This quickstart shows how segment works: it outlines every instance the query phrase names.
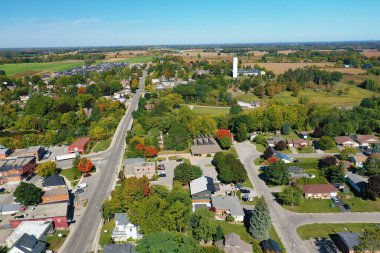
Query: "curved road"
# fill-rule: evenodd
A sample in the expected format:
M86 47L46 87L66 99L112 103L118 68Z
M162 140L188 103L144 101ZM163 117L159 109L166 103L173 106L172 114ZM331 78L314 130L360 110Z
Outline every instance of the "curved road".
M132 112L137 109L138 104L138 100L142 92L147 73L144 70L143 76L140 80L140 84L139 88L134 95L126 113L121 120L116 131L109 149L101 153L90 155L86 157L96 158L100 161L97 167L98 173L97 177L91 182L86 190L88 196L88 203L81 217L73 227L68 237L59 252L76 253L83 253L92 251L97 242L95 242L97 233L101 220L101 213L100 209L105 198L110 195L111 192L118 173L118 169L123 157L125 149L125 139L127 131L129 130L133 121Z
M255 187L254 190L255 194L259 196L264 196L270 210L273 225L277 232L287 252L305 253L310 252L297 233L296 228L305 224L320 223L380 223L380 213L376 212L370 213L361 213L357 212L343 213L297 213L289 211L281 207L276 201L270 190L264 182L259 177L259 166L255 166L253 162L256 158L260 157L261 153L257 151L256 146L248 142L235 144L234 146L241 160L247 171L249 178Z

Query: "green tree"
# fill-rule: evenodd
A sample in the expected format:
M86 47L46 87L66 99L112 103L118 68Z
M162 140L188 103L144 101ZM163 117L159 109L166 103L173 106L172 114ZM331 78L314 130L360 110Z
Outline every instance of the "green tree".
M257 135L254 139L253 141L258 144L260 144L264 146L265 146L267 145L265 136L263 135Z
M141 239L136 247L137 252L142 253L153 253L172 252L181 253L198 252L200 249L197 243L192 236L187 236L183 234L175 232L158 232L146 235Z
M380 154L372 154L366 161L364 165L365 165L366 171L368 175L372 175L379 174L380 172Z
M201 253L224 253L224 251L220 249L216 246L206 246L205 248L204 246L200 252Z
M36 205L39 204L42 196L42 190L33 184L29 184L24 182L21 182L19 186L18 186L13 194L15 198L15 202L19 203L26 206Z
M291 126L287 121L282 128L282 134L287 135L289 135L291 132Z
M367 192L368 196L373 200L376 200L380 195L380 174L375 174L377 175L373 175L368 179Z
M322 136L318 142L319 147L323 150L326 150L331 149L335 147L335 143L333 139L331 137L327 136Z
M219 143L222 149L229 149L231 147L232 143L232 142L231 138L230 138L226 136L222 137L219 141Z
M38 165L36 169L37 174L42 177L47 177L54 174L57 174L58 172L57 166L55 162L53 161L49 161L38 164Z
M214 236L214 241L217 241L223 239L224 235L222 228L219 224L216 228L216 232Z
M189 183L190 181L200 177L202 176L202 171L200 167L192 165L189 163L185 162L181 164L177 165L174 171L174 178L178 180L183 184Z
M303 192L301 188L297 186L284 186L281 192L279 193L278 194L278 198L281 203L285 205L289 205L292 206L296 205L296 206L301 204L303 199Z
M189 134L186 127L183 123L177 122L173 124L172 125L169 130L167 135L165 137L165 148L169 150L176 150L178 151L186 149L188 145Z
M271 220L269 210L265 201L263 197L261 197L255 206L252 216L250 220L249 231L251 235L255 238L259 240L265 240L269 238L269 231L271 227Z
M348 160L351 155L355 155L357 153L357 149L353 147L347 147L342 150L341 150L340 154L340 158L343 160Z
M3 70L0 70L0 76L5 76L6 74L7 73Z
M237 105L232 105L230 108L229 114L230 113L232 115L236 115L242 112L243 112L243 110L241 106Z
M371 79L366 79L366 80L362 82L362 86L363 88L368 90L375 91L378 89L378 86L375 80L370 78Z
M359 241L359 245L355 248L355 252L360 253L375 253L380 251L380 228L376 227L375 229L366 230L360 235L358 239Z
M273 163L267 167L266 172L265 172L268 179L272 184L279 185L285 185L289 183L289 175L288 170L283 161L279 161L274 163Z
M50 112L54 111L56 105L54 100L50 97L37 94L38 95L33 95L28 101L25 108L25 113L29 115L32 115L43 116Z
M237 134L236 137L237 141L241 142L247 139L247 127L245 123L241 123L238 128Z
M204 207L205 208L200 208L196 209L194 213L191 216L189 225L191 229L193 237L197 240L202 240L206 242L208 242L213 236L216 232L216 225L213 219L214 219L214 213L210 211L209 210L208 208Z

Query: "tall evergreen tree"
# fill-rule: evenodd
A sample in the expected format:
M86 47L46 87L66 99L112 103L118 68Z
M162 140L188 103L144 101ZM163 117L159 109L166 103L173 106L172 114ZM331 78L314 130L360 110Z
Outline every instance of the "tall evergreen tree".
M261 197L254 208L252 216L250 220L250 224L249 231L252 236L259 240L265 240L269 238L269 231L271 227L271 220L269 210L267 205L263 197Z

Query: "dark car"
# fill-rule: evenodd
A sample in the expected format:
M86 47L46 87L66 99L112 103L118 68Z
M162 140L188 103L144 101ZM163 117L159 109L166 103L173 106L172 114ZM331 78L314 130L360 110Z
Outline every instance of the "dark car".
M83 176L86 177L90 177L91 175L91 173L87 173Z
M158 176L161 177L166 177L166 173L159 173Z
M175 161L179 162L182 162L182 159L178 159Z
M240 189L240 192L243 193L250 193L250 190L248 189Z
M80 194L84 192L84 189L79 189L75 191L75 194Z
M348 204L344 204L343 206L347 211L351 211L351 209L349 205Z
M293 160L294 163L297 163L302 162L298 159Z

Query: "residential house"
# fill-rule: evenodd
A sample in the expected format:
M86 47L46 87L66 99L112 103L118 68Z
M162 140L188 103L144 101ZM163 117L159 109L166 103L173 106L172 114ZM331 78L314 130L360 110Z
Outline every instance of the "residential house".
M140 177L146 176L147 178L152 179L156 174L156 167L154 162L145 162L145 159L139 158L130 158L132 159L128 159L124 160L124 175L127 177L133 177L142 178Z
M357 154L353 156L350 156L350 160L356 167L363 168L364 166L365 161L367 160L367 156L366 156L362 154Z
M284 143L285 141L285 139L281 137L275 137L266 141L268 145L268 146L273 147L279 142L283 141Z
M202 176L202 177L196 179L190 182L190 190L192 201L193 211L198 208L203 207L211 207L211 195L216 191L215 188L213 180L211 177Z
M373 144L380 143L380 141L378 137L374 135L353 135L353 139L357 142L358 142L360 147L368 147Z
M62 176L58 175L51 175L43 180L42 184L43 188L43 190L47 191L49 190L62 188L66 188L66 184L64 179Z
M21 205L17 204L2 204L4 205L0 205L0 215L10 215L15 214L23 210L24 209Z
M230 233L226 235L225 235L223 239L220 240L215 242L215 246L222 250L226 253L252 253L252 245L240 239L240 236L235 233Z
M295 179L302 178L310 178L310 174L306 173L304 173L304 172L300 167L296 166L292 166L288 168L288 172L291 178Z
M225 216L231 215L236 220L234 221L243 222L244 218L244 212L239 200L237 196L212 196L211 199L212 205L216 210L216 218L219 219L223 220L227 217Z
M347 172L346 177L346 181L349 186L357 193L363 196L366 192L368 181L367 179L359 175L355 174L351 172Z
M129 220L128 214L124 213L115 213L114 217L115 223L115 227L112 233L112 239L116 242L121 242L126 241L130 238L134 239L135 240L139 239L143 236L139 233L139 227L131 223Z
M137 253L137 252L134 245L130 244L105 244L103 247L103 253Z
M24 212L23 217L14 217L10 220L10 224L13 229L19 226L21 222L26 221L52 221L55 228L61 229L68 228L67 215L68 207L68 203L64 202L65 203L55 203L47 205L38 205L37 207L29 208Z
M273 239L269 239L261 242L260 244L264 253L280 253L282 252L279 246L276 241L272 240Z
M303 139L305 139L305 140L309 138L310 134L314 133L312 132L314 131L301 131L297 133L299 134L298 135Z
M43 241L38 240L37 238L32 235L29 235L25 233L18 240L8 251L8 253L42 253L46 252L46 243Z
M309 142L303 139L296 139L292 140L287 140L287 142L288 146L298 148L303 148L308 146L309 144Z
M13 149L7 148L0 148L0 160L5 160L7 157L11 155L13 151L11 150Z
M277 151L274 155L274 157L275 157L284 162L285 163L291 163L291 158L286 154L278 152Z
M42 203L40 204L47 204L63 202L69 202L69 194L67 189L65 188L59 188L50 190L44 192L42 198Z
M303 185L302 187L305 197L305 198L322 199L327 199L338 196L338 189L336 188L331 184L312 184L310 185Z
M79 138L71 144L68 148L68 152L73 153L79 153L84 154L86 150L88 144L90 140L90 138L86 137L82 137L80 138Z
M31 175L35 170L36 166L36 158L34 157L18 157L20 158L15 158L4 160L0 160L0 183L15 183L19 182L24 178Z
M337 238L335 241L335 243L340 250L344 253L355 253L355 247L359 245L360 241L359 240L359 233L347 232L339 232L341 233L337 233Z
M52 232L53 228L52 222L50 221L23 221L8 237L6 240L7 247L10 248L25 234L27 234L33 236L38 240L40 240L45 241L48 233Z
M209 136L203 136L197 138L193 140L193 145L191 148L191 154L194 156L201 156L206 155L208 154L213 155L216 153L221 151L220 147L214 138Z
M338 145L345 147L359 147L359 143L358 143L351 138L347 136L337 136L339 137L335 137L335 143Z

